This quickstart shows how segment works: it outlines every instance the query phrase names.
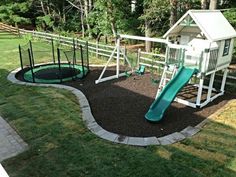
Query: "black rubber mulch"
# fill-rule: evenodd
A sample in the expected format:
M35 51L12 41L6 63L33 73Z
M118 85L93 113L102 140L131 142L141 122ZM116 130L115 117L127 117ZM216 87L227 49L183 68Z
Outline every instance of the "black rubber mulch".
M157 123L152 123L145 120L144 116L152 103L156 94L157 85L151 84L150 73L146 73L145 75L141 76L134 75L128 78L125 77L102 83L96 85L95 81L100 75L102 68L91 68L91 71L85 79L81 80L67 82L63 84L71 86L80 89L85 95L89 101L92 112L98 124L107 130L122 135L143 137L154 136L159 137L170 134L177 131L180 131L189 126L195 126L219 109L230 100L236 97L236 95L226 93L225 95L218 98L207 106L201 109L194 109L175 102L169 107L161 121ZM186 86L179 95L187 99L194 99L197 92L192 86ZM108 71L104 74L110 75L115 73L114 68L108 68ZM18 79L22 80L21 73L17 74ZM203 99L205 99L206 94L205 92Z
M141 76L134 75L128 78L125 77L95 85L94 83L101 72L101 68L97 69L93 68L86 78L82 81L64 83L79 89L85 94L88 99L94 116L98 124L107 130L121 135L145 137L152 136L160 137L177 131L181 131L188 126L195 126L212 114L224 105L231 99L236 98L236 95L228 94L227 93L223 96L218 98L208 105L208 106L201 109L194 109L175 102L171 104L162 120L157 123L152 123L145 120L144 116L152 103L156 94L157 86L152 83L150 77L151 73L146 73L145 75ZM184 97L190 100L195 98L197 91L194 87L187 85L179 95L180 97ZM114 74L114 68L110 68L106 73L107 75ZM206 92L203 97L203 101L206 96Z

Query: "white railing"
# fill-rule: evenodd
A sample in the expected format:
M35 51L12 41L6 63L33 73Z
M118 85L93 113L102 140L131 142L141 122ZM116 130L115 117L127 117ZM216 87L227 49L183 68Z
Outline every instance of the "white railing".
M139 65L143 65L149 67L159 69L159 68L163 68L165 64L165 55L161 54L150 53L148 52L141 51L141 49L139 49L138 52L138 61Z

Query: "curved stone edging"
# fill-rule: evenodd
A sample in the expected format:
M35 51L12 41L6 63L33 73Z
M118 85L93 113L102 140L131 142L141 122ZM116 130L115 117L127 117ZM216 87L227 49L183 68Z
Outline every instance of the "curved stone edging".
M30 83L17 80L15 76L17 72L18 72L22 69L18 68L10 73L7 78L10 81L15 84L31 86L36 86L51 87L65 89L71 91L77 98L80 104L81 109L82 113L82 118L86 125L89 130L96 135L101 138L115 143L119 143L124 144L138 146L159 145L166 145L175 143L184 139L192 136L199 132L202 127L210 120L206 119L196 126L195 127L189 126L179 132L175 132L171 134L161 137L158 138L153 136L154 137L133 137L125 136L110 132L104 129L99 125L98 125L91 112L91 109L87 99L83 93L79 90L75 88L68 86L57 84L48 84Z

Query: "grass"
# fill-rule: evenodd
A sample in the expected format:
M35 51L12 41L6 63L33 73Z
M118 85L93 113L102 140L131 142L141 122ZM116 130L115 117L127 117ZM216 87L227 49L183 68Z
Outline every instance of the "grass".
M173 145L165 146L150 146L145 148L133 147L124 145L114 144L98 138L89 132L82 121L79 104L76 99L70 92L51 88L46 88L22 86L15 85L9 82L6 78L9 72L19 66L17 47L18 43L25 43L24 39L1 39L0 35L0 115L4 117L17 131L29 145L29 150L13 158L4 161L3 165L11 177L119 177L155 177L176 176L183 177L192 176L196 177L201 176L223 176L232 177L236 176L236 99L227 105L225 109L221 112L212 117L212 121L204 127L202 131L195 136Z

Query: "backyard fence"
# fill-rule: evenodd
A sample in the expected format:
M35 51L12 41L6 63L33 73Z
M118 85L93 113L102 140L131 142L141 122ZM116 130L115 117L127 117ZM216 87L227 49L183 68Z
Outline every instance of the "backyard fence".
M115 46L99 44L99 43L88 42L88 41L77 39L79 38L66 37L61 35L48 33L42 32L33 31L21 29L19 29L21 35L29 35L33 38L37 38L42 40L49 41L54 40L54 42L61 45L66 46L72 47L73 45L73 40L75 40L76 46L83 45L81 46L86 46L84 45L88 44L89 53L92 54L96 55L96 57L100 57L101 56L107 58L109 58L115 48ZM125 49L126 48L122 49L125 50ZM116 56L113 57L116 58Z
M7 32L17 35L20 35L20 32L18 28L8 25L5 24L0 22L0 31Z
M23 36L28 34L31 38L35 38L43 40L49 42L52 40L59 45L67 46L69 47L73 47L73 40L75 40L76 46L80 45L84 46L88 45L88 50L89 54L93 54L97 57L103 57L107 60L111 55L112 53L115 48L115 46L111 45L107 45L101 44L97 42L92 42L71 37L66 37L59 34L54 34L43 32L34 31L22 29L17 28L0 22L0 30L8 32L14 34ZM139 65L143 65L152 69L157 69L164 68L163 67L165 63L165 56L166 55L147 52L142 51L141 49L133 50L132 51L132 55L127 52L128 51L126 47L122 45L121 49L123 54L125 54L129 57L130 56L134 57L137 59L136 66ZM227 76L232 80L236 80L236 77L232 76ZM121 59L125 59L123 55L121 55ZM114 55L113 58L116 59L116 55ZM115 54L117 54L116 51Z

